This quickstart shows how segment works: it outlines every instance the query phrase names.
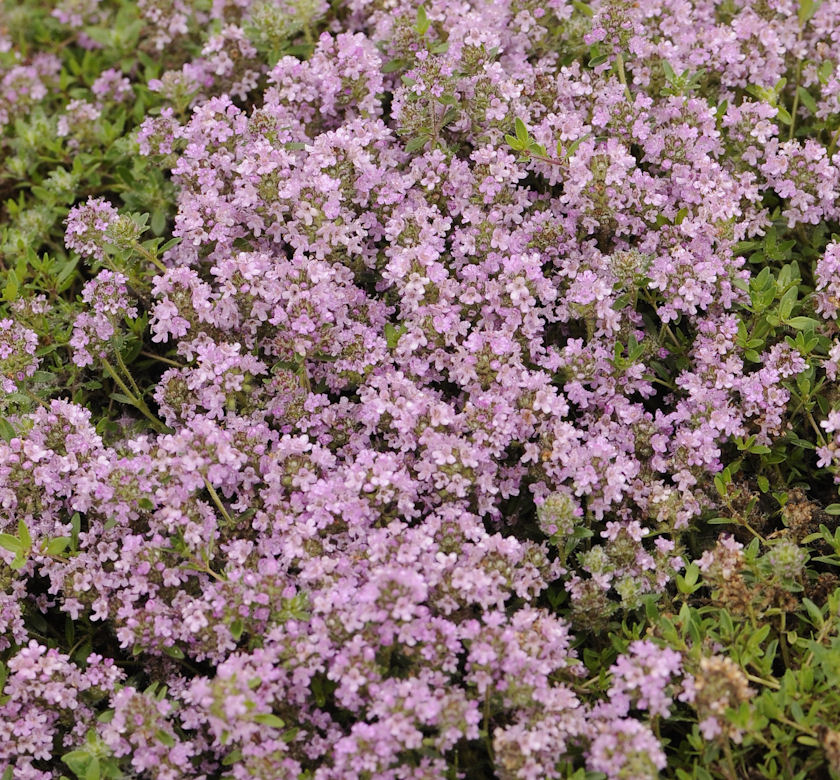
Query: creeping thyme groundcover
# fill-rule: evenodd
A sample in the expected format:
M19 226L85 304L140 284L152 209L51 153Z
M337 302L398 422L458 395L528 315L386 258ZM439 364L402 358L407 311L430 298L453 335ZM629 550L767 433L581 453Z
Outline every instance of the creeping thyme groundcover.
M149 778L164 780L717 779L840 778L840 325L840 0L377 0L4 0L0 27L0 779Z

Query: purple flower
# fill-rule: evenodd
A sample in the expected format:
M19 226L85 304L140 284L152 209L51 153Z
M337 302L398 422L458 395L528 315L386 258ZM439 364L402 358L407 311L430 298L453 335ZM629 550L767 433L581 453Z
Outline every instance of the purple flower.
M86 203L78 205L71 209L66 219L65 244L67 248L76 251L83 256L92 258L100 261L104 259L104 248L107 243L106 232L117 219L118 213L111 204L101 198L89 198Z

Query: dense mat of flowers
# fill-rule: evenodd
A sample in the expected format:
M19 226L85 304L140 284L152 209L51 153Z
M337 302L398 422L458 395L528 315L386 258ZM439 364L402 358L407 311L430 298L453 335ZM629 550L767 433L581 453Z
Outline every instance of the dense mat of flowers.
M836 483L840 482L840 199L840 0L428 0L205 0L6 2L0 14L0 290L0 777L5 780L76 778L237 779L570 778L596 780L840 777L840 537Z

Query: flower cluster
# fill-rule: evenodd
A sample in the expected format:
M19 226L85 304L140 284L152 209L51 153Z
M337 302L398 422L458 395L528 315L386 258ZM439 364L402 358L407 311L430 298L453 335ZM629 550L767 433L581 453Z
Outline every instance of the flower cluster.
M11 393L16 391L18 383L33 375L37 368L38 364L36 353L38 338L36 333L10 318L2 318L0 322L0 381L0 386L5 393Z
M837 3L735 2L429 2L357 0L347 3L148 0L135 4L62 0L45 21L90 68L62 103L46 104L48 84L86 66L41 55L0 52L0 112L33 114L0 139L37 173L1 238L4 306L0 324L0 543L0 661L10 670L0 703L0 773L41 780L61 777L60 758L77 776L185 778L440 778L461 773L531 780L601 773L610 780L650 778L705 762L718 777L737 777L769 739L795 729L760 772L808 772L840 705L828 682L837 666L840 544L831 497L840 476L840 399L832 384L840 371L839 209ZM801 691L777 670L800 651ZM28 147L46 126L54 137L43 154ZM807 716L799 698L826 694ZM63 246L50 225L64 218Z
M0 706L0 763L14 767L16 776L41 780L53 777L51 773L37 770L38 763L53 757L54 739L62 738L66 747L72 746L96 721L95 704L111 694L123 679L123 673L111 661L94 654L88 657L83 668L73 664L67 656L32 640L8 661L9 675L2 690L3 700Z

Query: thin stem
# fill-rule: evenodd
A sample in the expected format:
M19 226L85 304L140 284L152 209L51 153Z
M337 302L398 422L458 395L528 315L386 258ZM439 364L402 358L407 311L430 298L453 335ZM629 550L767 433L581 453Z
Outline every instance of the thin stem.
M119 350L115 350L116 359L120 368L130 383L138 398L142 398L142 392L136 383L130 371L123 360Z
M830 160L833 155L834 150L840 138L840 129L839 127L832 137L827 151L827 158Z
M829 617L825 622L818 633L817 637L814 641L816 645L821 645L830 631L833 630L833 624L834 622L833 617ZM803 668L810 666L814 659L814 654L813 650L809 650L802 665Z
M726 772L728 780L737 780L738 774L736 769L729 739L727 738L724 744L724 750L727 768L728 771Z
M215 490L207 478L203 476L204 483L214 503L221 513L228 524L232 526L234 524L232 519L222 503L220 498Z
M623 86L628 101L632 102L632 95L629 88L627 80L623 55L620 51L616 56L615 63L616 72L620 82Z
M177 362L167 358L162 357L153 353L141 350L139 354L145 357L176 367L180 368L184 367L183 364Z
M532 153L528 153L528 157L553 165L562 166L566 165L566 161L542 155Z
M43 407L48 409L49 405L45 401L34 394L27 386L23 388L25 394L38 404Z
M790 655L786 635L786 616L783 612L780 619L779 640L779 646L781 650L783 660L786 669L792 668Z
M774 719L805 734L809 735L815 738L817 737L817 733L813 730L803 726L781 715L776 715Z
M489 686L485 696L484 717L484 729L487 748L491 761L494 761L494 754L490 729L490 691Z
M800 76L801 66L801 60L797 66L796 85L797 83L791 114L791 121L788 141L789 140L793 140L795 131L796 115L798 110L799 102L798 84Z
M748 521L737 511L727 496L724 500L726 507L732 516L732 520L736 524L742 525L764 544L766 544L766 539L750 525Z
M314 45L314 40L312 31L310 26L308 20L305 20L303 24L303 30L304 36L306 43L310 45Z
M579 690L585 690L594 684L600 682L600 676L596 676L591 678L584 682L575 686Z
M660 335L660 341L663 341L662 336L663 334L667 335L678 349L682 349L682 346L666 322L662 322L661 326Z
M774 690L779 690L781 687L779 683L774 680L762 678L749 673L745 672L745 676L752 682L763 685Z
M156 430L161 433L168 433L169 429L156 417L151 412L143 401L139 398L135 397L133 393L125 383L119 376L111 364L104 358L102 358L103 365L116 383L124 393L130 400L133 406L139 410L146 418L152 422Z
M768 541L758 532L744 519L742 519L741 524L756 537L760 541L765 545Z
M307 392L311 392L312 390L310 378L306 367L305 360L301 360L298 369L297 373L303 387Z
M153 264L161 271L165 273L168 269L157 258L138 242L134 242L134 249Z
M663 386L673 392L676 392L676 389L674 385L663 380L657 377L654 377L647 380L653 383L657 383Z
M208 564L202 564L200 567L197 562L190 560L189 562L194 568L192 570L207 574L213 578L220 582L227 582L226 578L211 569Z
M797 61L795 82L794 89L794 99L791 114L791 122L788 140L792 140L794 136L796 120L799 104L799 90L802 66L802 60L800 56ZM803 37L804 29L806 23L800 25L797 41L797 43L801 43Z
M814 430L817 436L817 440L820 446L824 446L825 442L823 435L810 410L805 409L805 412L808 420L811 426Z

